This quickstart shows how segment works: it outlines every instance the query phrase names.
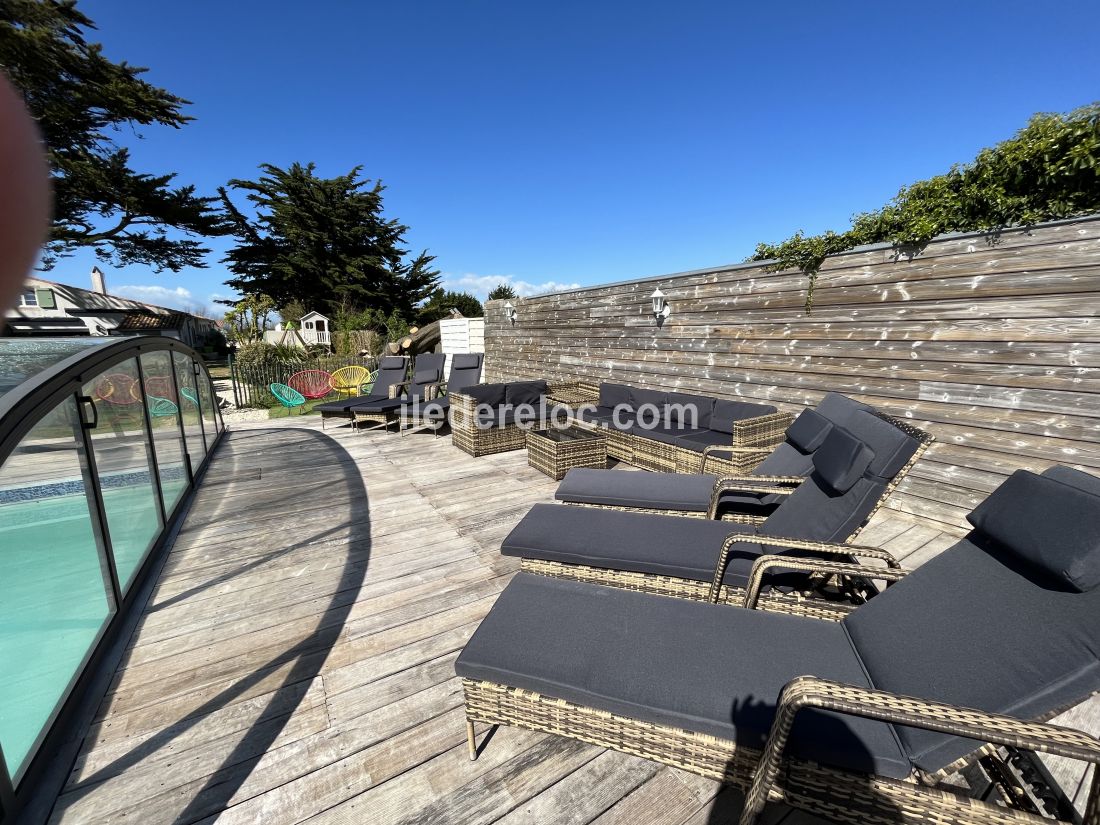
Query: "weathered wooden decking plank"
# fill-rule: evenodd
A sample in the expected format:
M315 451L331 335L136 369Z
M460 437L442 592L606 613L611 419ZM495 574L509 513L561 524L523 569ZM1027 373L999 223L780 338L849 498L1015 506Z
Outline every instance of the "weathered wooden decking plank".
M500 541L534 502L551 501L556 484L528 467L524 450L474 459L452 447L449 438L371 433L359 435L304 419L239 428L228 435L192 505L124 662L117 673L54 812L52 822L221 823L481 822L614 823L633 821L710 824L735 820L740 796L710 781L618 753L516 729L499 729L475 764L466 758L460 684L453 674L454 658L518 566L498 553ZM860 538L892 549L910 565L944 546L945 537L885 510ZM767 821L811 822L776 808Z

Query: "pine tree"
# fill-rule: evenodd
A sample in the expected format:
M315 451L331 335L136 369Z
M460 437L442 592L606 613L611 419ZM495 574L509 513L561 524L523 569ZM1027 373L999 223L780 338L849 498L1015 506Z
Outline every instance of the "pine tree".
M221 234L221 225L211 199L197 196L193 186L172 187L174 174L146 174L131 169L129 150L116 144L110 133L155 124L178 128L193 120L180 111L189 102L139 78L146 69L109 61L102 53L101 45L86 41L83 30L95 28L93 22L76 9L74 0L3 0L0 4L0 66L19 91L43 134L51 170L53 194L53 223L42 262L46 269L79 247L91 247L115 265L146 264L158 270L205 266L204 255L210 251L195 238Z
M487 300L510 300L517 297L515 290L509 285L503 282L488 293Z
M383 215L382 183L360 178L361 166L344 175L328 179L315 176L315 165L294 163L288 170L267 163L260 167L262 175L257 181L231 180L228 187L245 194L257 216L249 219L233 202L226 187L219 189L227 220L238 242L222 260L236 277L225 283L245 294L266 294L282 307L295 300L332 317L348 306L391 313L396 310L405 318L413 318L415 307L437 288L439 272L429 266L434 259L425 251L407 261L408 251L401 246L408 227Z

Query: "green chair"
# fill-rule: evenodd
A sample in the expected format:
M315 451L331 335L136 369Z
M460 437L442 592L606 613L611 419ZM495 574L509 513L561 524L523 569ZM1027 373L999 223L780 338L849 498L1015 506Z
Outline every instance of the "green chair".
M306 398L298 391L284 384L278 383L273 383L269 385L269 389L273 396L284 406L289 410L303 407L306 402Z
M146 399L150 415L155 418L174 416L178 414L178 408L176 404L169 399L147 394Z

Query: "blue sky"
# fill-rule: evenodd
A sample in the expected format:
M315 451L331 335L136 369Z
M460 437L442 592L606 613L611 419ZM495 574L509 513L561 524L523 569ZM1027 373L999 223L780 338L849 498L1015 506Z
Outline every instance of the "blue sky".
M844 229L853 213L879 207L907 183L940 172L1013 133L1036 111L1065 111L1100 98L1100 3L1068 2L1042 8L1032 2L806 3L664 2L351 2L81 0L109 57L149 67L147 79L193 101L187 111L198 120L181 130L147 129L142 140L122 135L141 171L173 171L208 195L231 177L255 178L258 164L315 161L321 175L341 174L357 164L387 185L386 212L409 225L408 245L434 253L447 286L483 294L500 280L528 294L566 285L594 284L741 261L762 241L778 241L798 230ZM105 268L111 291L169 305L205 304L228 293L219 253L229 242L216 238L208 269L156 274L143 267ZM81 252L45 277L84 286L95 255Z

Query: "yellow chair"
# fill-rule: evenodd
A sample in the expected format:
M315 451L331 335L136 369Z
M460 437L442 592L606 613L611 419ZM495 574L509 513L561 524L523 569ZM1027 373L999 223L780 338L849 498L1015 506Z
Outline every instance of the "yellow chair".
M333 372L330 379L330 386L338 395L352 397L359 395L363 384L367 382L371 374L369 370L361 366L348 366L337 369Z

